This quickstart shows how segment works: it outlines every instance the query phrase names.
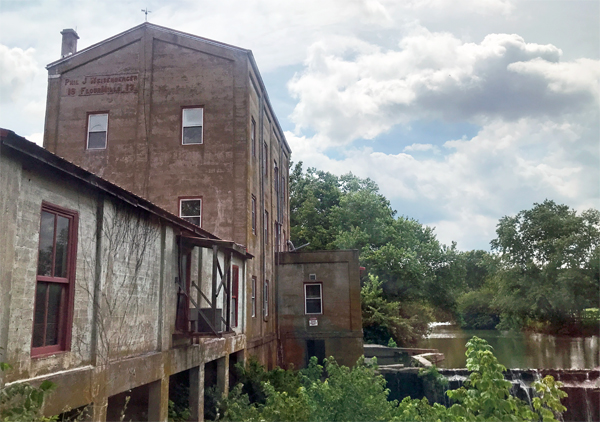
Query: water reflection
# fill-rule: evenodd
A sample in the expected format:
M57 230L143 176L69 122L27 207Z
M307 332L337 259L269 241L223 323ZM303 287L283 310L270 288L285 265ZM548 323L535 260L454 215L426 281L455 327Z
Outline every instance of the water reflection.
M438 366L448 368L462 368L466 366L466 342L474 335L487 340L494 349L494 353L500 362L508 368L545 368L568 369L590 369L600 366L598 336L578 338L540 334L496 331L492 330L463 330L454 325L445 325L435 324L431 336L419 343L419 347L439 349L445 356L445 360Z

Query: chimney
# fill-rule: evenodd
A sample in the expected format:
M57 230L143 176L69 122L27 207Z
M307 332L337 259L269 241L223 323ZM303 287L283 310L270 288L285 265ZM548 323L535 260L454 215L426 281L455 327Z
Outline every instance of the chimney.
M69 55L74 54L77 50L77 40L79 37L74 29L65 29L61 32L62 38L61 57L65 57Z

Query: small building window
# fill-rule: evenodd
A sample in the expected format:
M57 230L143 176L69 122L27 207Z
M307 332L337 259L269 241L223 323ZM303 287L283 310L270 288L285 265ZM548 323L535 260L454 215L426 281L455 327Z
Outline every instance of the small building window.
M56 206L44 203L42 207L40 227L36 288L34 302L34 315L32 339L32 356L47 354L69 349L71 332L73 288L74 289L78 216L76 211L65 210Z
M238 307L239 301L238 303L239 291L239 267L233 264L232 269L232 273L231 296L231 327L238 327Z
M252 232L255 236L256 232L256 197L252 194L251 201L251 216Z
M264 213L264 243L267 244L269 243L269 216L268 211L265 210Z
M268 161L269 163L268 154L268 147L266 142L264 142L264 147L263 145L264 150L263 155L263 173L266 179L268 176Z
M95 113L88 115L87 149L106 149L107 143L108 114L109 113Z
M203 107L196 107L194 108L182 108L182 145L199 144L203 143Z
M314 284L304 284L305 294L305 314L322 314L322 286L319 282Z
M202 198L190 198L188 199L180 199L180 209L179 216L185 220L196 225L201 227L202 219Z
M256 298L257 278L254 276L252 276L251 285L251 315L252 317L256 317Z
M273 180L276 197L277 200L279 200L279 194L278 196L279 190L279 173L278 168L277 161L274 161L274 171Z
M269 281L265 279L263 287L263 314L264 318L267 318L269 314Z
M251 147L252 157L256 157L256 123L253 117L252 116L251 125Z

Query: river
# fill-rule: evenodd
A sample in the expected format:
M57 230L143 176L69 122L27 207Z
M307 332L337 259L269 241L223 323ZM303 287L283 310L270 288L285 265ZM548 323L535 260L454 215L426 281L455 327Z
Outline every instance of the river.
M494 353L500 363L509 368L587 369L598 368L599 364L599 336L585 337L571 337L529 333L489 330L463 330L458 326L445 323L435 323L432 328L430 336L419 343L417 347L437 349L445 355L445 360L437 365L443 368L466 368L466 342L473 336L477 336L486 340L494 349Z

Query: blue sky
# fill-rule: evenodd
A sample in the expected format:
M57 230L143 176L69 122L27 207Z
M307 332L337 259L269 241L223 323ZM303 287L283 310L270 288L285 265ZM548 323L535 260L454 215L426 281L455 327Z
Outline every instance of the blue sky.
M403 0L307 0L301 1L250 0L142 2L108 0L101 2L2 0L0 4L0 125L40 143L44 118L47 74L43 66L59 58L61 29L77 28L81 49L143 22L142 8L149 7L151 22L253 50L274 107L293 152L292 160L339 174L349 172L374 179L399 213L436 228L437 237L446 244L457 240L459 249L488 248L499 218L526 209L547 198L580 210L599 206L600 160L599 156L600 2L593 0Z

